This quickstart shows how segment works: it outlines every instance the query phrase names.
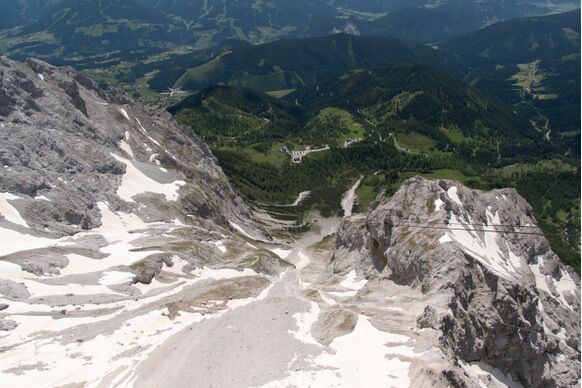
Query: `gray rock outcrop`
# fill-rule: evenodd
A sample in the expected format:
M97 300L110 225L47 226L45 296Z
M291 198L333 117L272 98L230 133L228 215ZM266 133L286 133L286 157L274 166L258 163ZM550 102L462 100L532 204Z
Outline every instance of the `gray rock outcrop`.
M135 212L150 221L180 219L185 223L184 215L190 215L206 219L228 228L230 220L260 235L251 222L249 209L233 190L209 149L187 128L177 125L167 112L146 107L132 100L119 90L103 91L82 74L70 68L57 68L41 61L30 59L23 64L1 57L0 63L0 193L10 193L19 197L11 202L31 228L57 236L70 235L82 230L88 230L99 226L101 214L96 204L105 200L113 207ZM184 182L175 201L169 201L158 193L149 193L147 186L133 201L121 200L116 194L128 169L128 162L145 176L161 184Z
M524 386L533 387L567 387L576 385L580 378L580 280L574 270L562 264L537 226L530 206L513 188L486 192L470 189L456 182L447 180L431 181L418 177L406 181L392 198L379 200L365 218L346 219L339 228L334 255L329 265L332 272L343 273L355 269L369 279L387 280L409 288L412 292L431 302L417 320L418 328L437 330L440 334L440 346L450 357L453 364L481 362L499 370ZM450 382L464 381L468 385L474 384L460 367L449 376Z

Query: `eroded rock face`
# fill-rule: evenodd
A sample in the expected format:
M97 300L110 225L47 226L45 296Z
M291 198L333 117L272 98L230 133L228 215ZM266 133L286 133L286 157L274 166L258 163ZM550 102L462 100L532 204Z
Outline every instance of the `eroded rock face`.
M233 190L207 147L186 128L178 126L168 113L144 107L117 90L102 91L92 81L70 68L57 68L33 59L22 63L0 58L0 334L0 381L6 386L131 385L145 359L175 334L254 301L289 266L269 250L268 236L252 220L250 210ZM123 369L127 369L119 382L111 380Z
M232 189L208 148L186 128L177 125L167 112L144 107L117 90L105 91L98 88L90 79L70 68L57 68L41 61L30 59L23 64L0 57L0 193L10 193L19 197L11 202L30 226L61 236L98 227L101 223L97 202L106 201L113 207L137 212L152 220L165 220L183 217L188 214L207 219L224 226L233 221L253 231L255 227L249 222L250 210ZM144 186L141 194L136 186L125 197L117 195L126 178L138 185L142 174L158 183L156 191ZM179 184L175 198L163 198L161 184ZM160 206L138 206L158 201ZM149 208L162 210L149 212Z
M440 346L451 356L451 363L481 362L498 369L524 385L531 387L576 385L580 377L580 283L578 275L570 268L562 265L537 226L530 206L513 188L486 192L469 189L456 182L446 180L432 181L417 177L407 181L392 198L380 201L364 219L346 220L339 229L334 254L329 268L342 273L354 268L370 279L385 279L410 288L424 299L433 301L417 319L418 328L440 331ZM450 381L471 376L467 368L457 368Z

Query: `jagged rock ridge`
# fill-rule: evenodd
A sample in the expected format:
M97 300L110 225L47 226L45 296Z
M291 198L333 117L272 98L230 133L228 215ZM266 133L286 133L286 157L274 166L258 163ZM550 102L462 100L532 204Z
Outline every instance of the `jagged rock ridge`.
M524 386L533 387L557 386L564 387L577 385L580 378L580 283L578 275L570 268L562 265L537 226L530 206L513 188L486 192L469 189L454 181L431 181L421 178L414 178L404 183L399 191L390 199L379 198L366 217L344 221L337 234L335 253L330 264L334 272L344 273L354 268L370 279L391 282L408 287L428 304L417 320L418 327L438 332L439 345L451 360L451 371L444 372L450 382L470 386L480 380L473 366L496 368Z

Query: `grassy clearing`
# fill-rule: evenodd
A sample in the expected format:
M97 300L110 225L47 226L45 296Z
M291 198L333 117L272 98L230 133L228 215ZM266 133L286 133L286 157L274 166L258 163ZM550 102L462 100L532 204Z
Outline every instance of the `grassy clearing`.
M361 184L356 191L357 199L357 203L359 207L362 211L365 211L378 194L379 192L375 187L365 184Z
M397 141L399 146L410 151L415 152L430 152L436 150L436 141L424 135L413 132L403 134L399 133L395 135Z
M209 61L199 66L189 69L175 82L174 87L179 87L183 85L189 81L199 81L197 82L205 81L214 70L218 68L221 64L221 57L226 54L221 54Z
M283 147L283 143L273 143L270 148L267 152L263 152L253 145L245 148L244 151L250 156L252 160L258 163L268 163L280 169L289 159L288 155L280 151L281 147Z
M467 139L463 134L461 130L456 126L449 126L447 127L443 127L441 128L441 132L452 142L457 144L461 143Z
M297 89L283 89L281 90L276 90L267 92L265 93L276 98L281 98L295 91Z

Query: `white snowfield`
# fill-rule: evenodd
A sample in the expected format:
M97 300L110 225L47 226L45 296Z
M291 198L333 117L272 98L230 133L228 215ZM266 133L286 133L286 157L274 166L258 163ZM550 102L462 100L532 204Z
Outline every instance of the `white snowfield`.
M126 131L124 140L121 140L119 144L120 149L121 149L127 153L131 158L132 160L134 157L134 155L132 150L127 141L129 141L130 135L128 131Z
M365 316L359 314L356 326L351 333L335 338L329 346L329 350L324 350L311 361L311 366L306 370L291 370L285 378L265 384L262 388L295 387L343 387L347 388L358 387L382 388L387 387L405 387L410 386L409 370L412 359L423 356L415 353L413 347L406 345L413 340L408 337L381 331L375 328ZM304 343L323 348L321 344L314 339L310 333L311 327L317 320L320 311L316 303L312 302L311 309L306 313L294 315L299 329L291 333L296 338Z
M146 193L150 193L161 194L165 196L167 201L176 201L179 195L178 191L180 187L187 183L180 180L176 180L171 183L160 183L146 175L138 168L136 167L135 162L114 154L110 154L117 160L126 166L126 171L122 178L122 183L118 188L117 193L123 200L130 202L134 202L133 197L139 194ZM167 172L156 166L161 174L167 175Z
M19 197L10 193L0 193L0 213L6 220L15 224L23 226L28 228L28 224L26 222L21 216L17 209L10 204L9 200L17 200L21 197Z
M484 227L482 232L475 231L469 224L464 229L463 225L467 223L462 219L454 215L451 221L448 232L439 240L440 243L455 242L459 244L466 253L477 260L490 270L509 280L516 280L520 278L518 270L526 264L518 257L506 246L501 247L498 243L498 233L496 227ZM493 221L496 218L488 213L488 218ZM477 235L481 233L483 237Z
M157 252L152 250L143 252L135 251L137 241L147 236L152 229L161 228L169 232L176 228L176 224L148 224L132 214L113 213L106 203L99 203L103 225L99 228L62 240L36 239L36 247L64 244L74 244L76 240L93 235L102 235L110 244L100 250L109 256L98 260L74 254L67 255L71 263L61 271L61 276L37 276L25 271L18 265L0 260L0 278L23 284L31 298L51 299L58 298L63 302L43 303L14 302L0 294L0 303L10 306L3 312L9 314L9 319L18 325L14 330L0 335L0 347L15 347L4 353L0 359L0 385L9 387L26 386L58 386L81 383L86 387L109 386L133 386L137 366L170 337L189 326L207 319L214 319L227 312L252 302L257 298L235 299L224 304L216 313L207 315L197 312L180 311L177 317L171 317L167 308L159 308L163 300L181 295L189 288L204 281L214 281L258 276L253 270L198 268L188 275L182 271L187 263L175 256L171 268L164 265L161 272L167 274L163 284L156 280L148 285L141 284L136 288L142 296L135 298L108 287L131 284L135 275L130 272L111 269L123 265L129 265ZM97 273L92 284L86 284L83 275ZM59 279L64 281L52 284L45 282Z

